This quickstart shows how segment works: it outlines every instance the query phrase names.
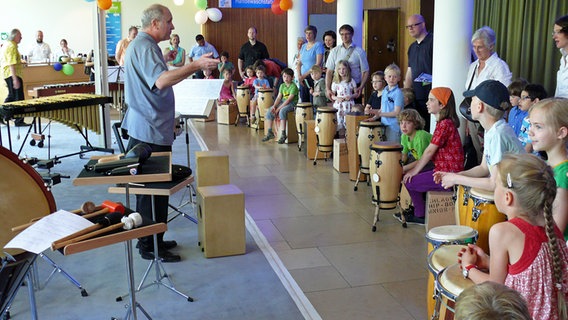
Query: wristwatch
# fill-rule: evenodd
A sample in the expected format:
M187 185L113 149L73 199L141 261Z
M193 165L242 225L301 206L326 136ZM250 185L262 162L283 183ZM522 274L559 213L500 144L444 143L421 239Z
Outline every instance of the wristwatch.
M477 266L475 265L468 265L462 269L462 274L464 278L465 279L469 277L469 273L471 269L477 269Z

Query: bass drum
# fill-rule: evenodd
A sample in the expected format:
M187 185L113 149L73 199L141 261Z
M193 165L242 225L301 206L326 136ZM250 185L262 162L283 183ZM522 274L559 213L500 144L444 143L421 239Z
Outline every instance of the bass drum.
M13 153L4 147L0 146L0 190L0 227L0 247L3 248L16 234L10 228L28 223L31 219L49 214L56 210L55 201L52 194L46 187L40 175L30 166L24 163ZM0 313L4 312L5 308L9 306L14 296L36 255L22 250L14 249L2 249L0 253L0 257L3 263L0 267ZM15 261L4 254L9 254Z

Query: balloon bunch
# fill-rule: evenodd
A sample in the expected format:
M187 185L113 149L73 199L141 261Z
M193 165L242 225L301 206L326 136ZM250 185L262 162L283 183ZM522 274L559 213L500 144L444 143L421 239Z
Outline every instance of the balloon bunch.
M222 12L217 8L207 8L207 0L195 0L195 4L198 9L195 15L195 22L198 24L205 24L208 19L214 22L219 22L222 18Z
M271 6L271 9L274 14L279 15L283 14L286 11L292 8L293 4L292 0L274 0L274 1Z
M66 75L68 76L73 75L74 71L75 71L73 66L70 64L62 64L59 62L55 62L57 63L54 63L53 67L55 71L61 71Z
M111 8L112 4L112 0L97 0L98 7L102 10L107 10Z

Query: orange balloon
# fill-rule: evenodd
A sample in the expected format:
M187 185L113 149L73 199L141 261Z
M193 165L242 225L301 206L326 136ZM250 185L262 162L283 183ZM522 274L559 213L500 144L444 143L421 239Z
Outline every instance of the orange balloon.
M112 0L97 0L98 6L101 10L107 10L111 8L112 4Z
M292 0L280 0L280 6L281 10L286 11L292 8L293 5Z
M332 3L336 0L324 0L324 2L328 3Z

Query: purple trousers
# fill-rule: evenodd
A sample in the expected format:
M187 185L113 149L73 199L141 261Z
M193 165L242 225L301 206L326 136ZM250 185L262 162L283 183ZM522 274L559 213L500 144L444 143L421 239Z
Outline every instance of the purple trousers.
M412 178L411 182L405 184L413 203L414 208L414 216L423 218L425 215L425 200L426 192L431 191L448 191L439 184L435 183L433 179L434 170L429 170L421 172Z

